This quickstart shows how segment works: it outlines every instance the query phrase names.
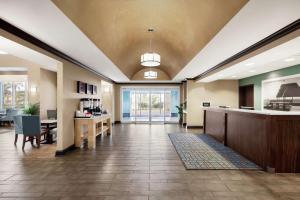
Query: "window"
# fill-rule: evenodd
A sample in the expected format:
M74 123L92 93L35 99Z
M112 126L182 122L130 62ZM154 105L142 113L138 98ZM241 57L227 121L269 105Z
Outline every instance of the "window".
M13 108L20 109L24 108L27 102L27 92L26 94L27 89L27 85L25 81L4 81L0 83L0 88L1 86L0 93L1 100L0 107L2 109Z
M8 108L12 108L13 106L13 93L12 82L4 82L3 85L3 107L4 109Z
M14 85L14 89L15 93L14 98L14 107L17 108L24 108L26 103L26 87L25 82L15 82Z

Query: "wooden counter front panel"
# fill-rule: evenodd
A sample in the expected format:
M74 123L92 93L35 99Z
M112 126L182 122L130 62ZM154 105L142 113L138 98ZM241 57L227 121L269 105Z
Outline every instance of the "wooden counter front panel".
M273 156L270 160L270 162L274 163L275 167L275 171L279 173L281 172L300 173L300 116L272 116L271 128L270 135L272 138L273 143L270 147Z
M205 133L213 137L218 141L224 144L225 142L226 127L225 118L225 112L219 111L212 111L206 110L205 113Z
M227 117L227 146L228 146L248 159L252 161L263 168L267 167L268 154L267 129L267 116L263 115L237 112L228 112Z

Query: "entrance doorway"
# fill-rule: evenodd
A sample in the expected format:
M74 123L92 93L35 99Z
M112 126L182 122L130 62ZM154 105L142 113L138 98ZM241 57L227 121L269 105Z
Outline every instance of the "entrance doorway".
M179 119L176 106L180 105L179 104L179 88L129 88L125 87L121 89L121 111L122 109L121 118L122 122L150 123L160 122L167 123L177 123Z

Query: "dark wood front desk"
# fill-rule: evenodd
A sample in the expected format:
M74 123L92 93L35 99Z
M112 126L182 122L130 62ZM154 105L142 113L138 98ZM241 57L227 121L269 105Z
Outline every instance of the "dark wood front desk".
M300 114L295 112L291 113L276 111L269 112L257 111L248 111L236 109L208 108L204 108L204 133L205 133L213 137L220 142L234 150L263 168L263 169L278 172L295 173L300 171Z

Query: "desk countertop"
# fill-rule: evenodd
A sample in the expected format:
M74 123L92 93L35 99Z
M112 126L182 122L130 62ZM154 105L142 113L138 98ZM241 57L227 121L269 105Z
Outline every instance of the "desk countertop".
M245 109L229 108L212 107L201 107L205 110L212 110L217 109L225 111L229 111L240 112L250 113L266 115L300 115L300 111L284 111L268 110L249 110Z
M110 117L112 116L109 114L103 114L103 115L88 117L76 117L73 119L78 120L92 120L101 118Z

